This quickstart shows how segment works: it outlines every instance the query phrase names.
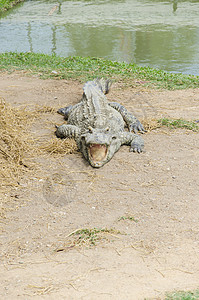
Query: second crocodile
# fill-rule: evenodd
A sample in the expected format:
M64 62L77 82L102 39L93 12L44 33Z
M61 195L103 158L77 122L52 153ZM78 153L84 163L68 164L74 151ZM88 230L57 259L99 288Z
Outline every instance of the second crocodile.
M144 129L141 123L131 113L127 111L125 107L115 102L108 102L106 95L109 91L111 84L111 80L97 79L93 81L89 81L84 85L82 98L79 103L73 106L72 105L59 109L58 113L63 114L68 123L57 127L56 134L58 138L74 138L79 149L91 166L97 168L101 167L109 161L119 149L123 145L130 145L130 151L141 153L144 146L144 142L141 136L136 134L139 130L143 134ZM129 131L125 130L125 126L127 126Z

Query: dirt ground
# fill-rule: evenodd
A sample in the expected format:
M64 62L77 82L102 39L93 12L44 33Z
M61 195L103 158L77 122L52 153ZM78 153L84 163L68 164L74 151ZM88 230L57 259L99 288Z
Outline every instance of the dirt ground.
M172 130L165 128L159 128L144 135L145 145L145 152L141 154L130 153L127 146L123 146L109 163L99 169L92 169L79 153L70 154L65 156L55 155L38 156L34 159L41 171L34 176L26 176L20 183L21 187L10 194L10 206L5 219L1 219L0 258L0 299L82 299L89 300L102 299L106 300L113 299L137 300L142 299L163 299L166 292L199 288L199 134L182 129ZM125 88L119 83L115 83L108 97L109 101L116 101L123 104L140 119L165 117L172 118L183 118L187 120L199 120L199 90L165 91L149 90L138 86ZM79 102L82 92L82 84L63 80L42 80L36 77L28 77L21 73L0 74L0 96L14 106L28 106L45 105L58 108ZM32 135L40 141L49 139L53 136L54 124L63 124L63 117L55 113L46 113L44 117L36 120L30 129ZM101 232L95 246L89 244L89 239L79 245L75 238L76 230L102 228L107 232Z

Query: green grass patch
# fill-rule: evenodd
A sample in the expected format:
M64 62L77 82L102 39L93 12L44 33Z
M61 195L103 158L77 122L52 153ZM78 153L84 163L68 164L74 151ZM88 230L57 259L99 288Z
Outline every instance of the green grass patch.
M118 220L118 221L127 220L133 221L137 223L138 221L138 220L134 218L136 217L131 216L121 216Z
M0 14L5 11L11 8L17 4L24 1L25 0L0 0Z
M95 246L97 242L103 239L104 239L106 234L119 234L120 232L113 229L109 229L105 228L103 229L91 228L93 229L81 229L76 231L69 235L70 237L73 236L75 244L80 245L86 244L90 246Z
M163 118L163 119L158 120L158 123L162 126L166 126L172 129L181 128L190 130L195 132L199 130L199 127L196 122L192 121L189 121L181 119L176 119L172 120L172 119Z
M168 293L166 296L165 300L198 300L199 298L199 290L194 290L196 291L189 291L187 292L181 291L173 293Z
M6 70L11 72L17 70L24 70L39 75L43 78L75 79L85 82L97 77L107 77L117 81L121 80L131 85L140 85L149 86L155 88L176 89L195 88L199 88L199 76L187 75L170 73L165 71L148 67L141 67L133 63L118 62L92 57L61 57L54 55L49 55L27 52L29 53L22 53L9 52L5 53L0 53L0 70Z
M112 236L117 237L118 234L121 234L121 232L114 230L116 229L100 228L83 228L74 231L67 236L66 242L62 247L58 247L55 251L58 252L67 250L76 247L80 247L84 246L88 247L95 246L101 241L106 240L108 240L108 237Z

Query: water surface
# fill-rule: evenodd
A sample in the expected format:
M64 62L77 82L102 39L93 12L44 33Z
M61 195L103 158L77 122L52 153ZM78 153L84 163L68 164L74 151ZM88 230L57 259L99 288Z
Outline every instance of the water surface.
M103 0L55 1L27 0L9 12L3 15L0 20L0 52L11 51L31 51L49 54L53 53L63 56L77 55L84 56L96 56L119 61L134 62L140 65L146 66L157 67L169 71L186 73L199 75L199 0L171 0L167 1L155 0Z

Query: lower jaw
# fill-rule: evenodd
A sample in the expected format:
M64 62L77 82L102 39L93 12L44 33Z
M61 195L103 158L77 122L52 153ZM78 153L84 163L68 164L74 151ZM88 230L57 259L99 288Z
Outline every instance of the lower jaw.
M90 164L92 167L99 168L106 164L107 160L106 157L101 161L97 161L93 160L93 159L89 154L88 159L88 160Z
M99 168L103 166L106 162L105 161L99 162L95 162L91 160L89 160L90 163L92 167Z

